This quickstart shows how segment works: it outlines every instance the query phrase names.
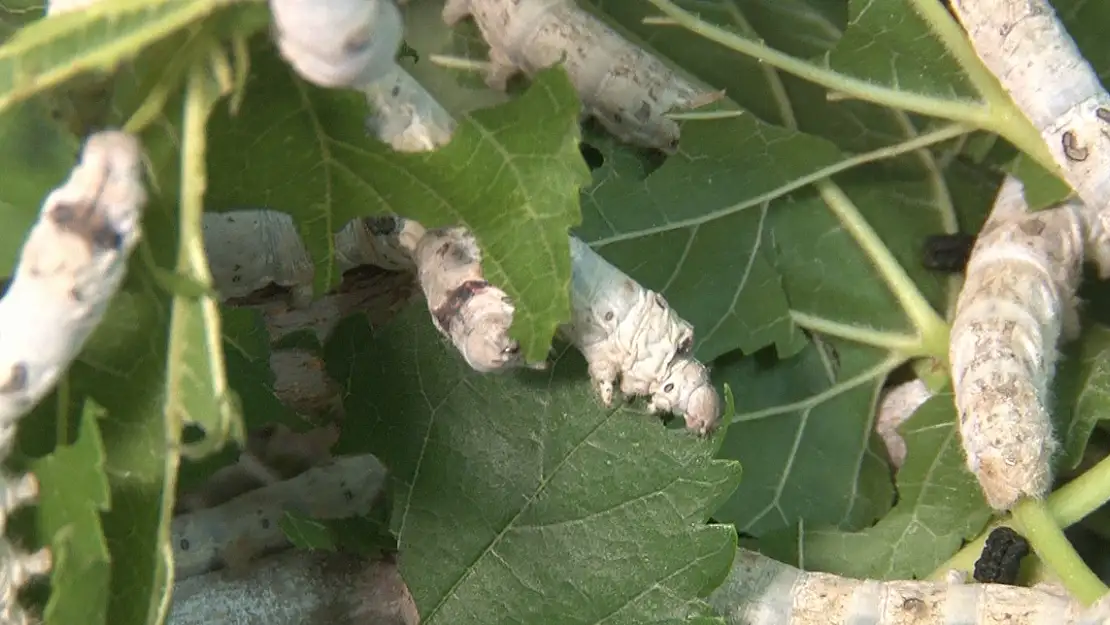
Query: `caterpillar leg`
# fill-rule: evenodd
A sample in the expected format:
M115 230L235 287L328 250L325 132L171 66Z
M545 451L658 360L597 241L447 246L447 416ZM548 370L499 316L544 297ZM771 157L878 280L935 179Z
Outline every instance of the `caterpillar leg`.
M520 71L507 54L496 48L491 48L489 58L490 68L486 76L486 84L491 88L500 91L505 91L509 80Z
M616 382L619 375L619 368L610 362L602 360L600 361L590 361L589 368L589 374L595 385L602 403L607 407L611 407L615 398L616 390Z
M3 480L3 489L0 493L0 536L4 533L8 514L34 501L39 493L39 483L33 474L27 473L18 477L7 476Z

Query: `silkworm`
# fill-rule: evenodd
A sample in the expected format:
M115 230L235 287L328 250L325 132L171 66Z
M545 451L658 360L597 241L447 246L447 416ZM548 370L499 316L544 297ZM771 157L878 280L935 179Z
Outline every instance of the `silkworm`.
M21 251L15 273L0 303L0 408L0 461L13 451L17 421L43 399L69 367L101 320L126 273L127 261L141 236L141 213L148 199L142 178L141 149L136 138L118 131L105 131L89 136L68 179L45 198L41 212ZM20 608L14 596L29 580L50 572L52 555L47 547L29 555L0 537L0 623L31 623L31 617ZM36 500L39 485L32 474L16 476L0 475L0 534L11 512Z
M709 601L730 625L1104 625L1110 617L1110 599L1104 599L1087 610L1069 597L1042 589L993 584L972 584L920 581L884 581L844 578L825 573L806 572L754 552L740 549L726 582L709 596Z
M403 19L397 6L390 0L270 0L274 36L281 54L302 78L322 87L357 87L374 82L386 75L395 67L395 56L403 37Z
M278 523L286 510L294 510L322 519L344 518L368 512L384 480L384 469L372 455L340 457L334 463L310 469L294 478L261 487L215 507L189 512L173 519L171 528L176 578L183 579L210 571L223 565L237 566L252 557L288 546L288 541Z
M1000 189L997 201L978 239L968 264L965 283L957 301L950 342L950 364L961 435L970 471L976 475L990 506L1000 510L1008 509L1023 496L1043 498L1051 484L1051 460L1058 447L1047 408L1049 387L1057 356L1057 343L1062 335L1075 336L1079 329L1076 295L1086 240L1090 231L1088 210L1073 200L1052 209L1028 214L1019 181L1009 177Z
M677 150L680 132L678 125L665 115L669 112L703 106L723 97L723 92L711 90L677 73L652 54L631 43L593 16L579 9L573 2L564 0L447 0L443 10L443 19L450 26L469 16L473 18L490 49L487 85L503 91L510 77L519 72L530 74L562 62L581 99L584 113L597 119L606 130L626 142L671 153Z
M650 397L649 409L656 413L673 413L683 416L688 429L705 435L718 425L721 410L720 399L709 378L708 370L692 356L694 334L692 326L680 317L661 295L646 289L609 263L576 237L571 237L572 278L571 283L572 321L560 328L560 333L581 351L589 364L589 371L605 404L610 405L614 399L615 383L619 378L621 394Z

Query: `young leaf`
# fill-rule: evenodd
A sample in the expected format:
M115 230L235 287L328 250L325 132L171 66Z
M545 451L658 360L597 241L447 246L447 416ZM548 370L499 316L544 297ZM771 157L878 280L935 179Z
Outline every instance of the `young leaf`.
M97 625L106 623L109 597L110 557L101 525L100 513L110 508L109 483L104 471L105 450L100 435L98 420L103 410L91 400L86 400L80 419L79 435L72 445L59 447L52 453L31 463L30 469L38 479L41 486L37 514L38 531L41 536L48 537L53 560L50 597L43 613L43 625L66 625L79 622Z
M724 579L734 554L735 536L732 528L703 524L712 508L738 483L737 463L712 460L720 439L705 441L660 425L655 418L629 410L605 410L599 405L578 352L567 350L548 372L522 372L518 375L484 376L469 370L435 333L418 303L373 336L362 320L348 319L325 346L330 374L348 382L343 449L370 449L389 466L396 487L394 522L402 554L401 569L425 624L594 623L665 623L712 622L709 607L698 600Z
M719 362L714 377L738 390L738 410L722 448L722 456L739 460L745 466L745 478L730 498L714 515L717 520L732 522L743 533L758 537L803 521L810 525L830 525L855 530L869 525L889 510L894 498L890 475L882 450L882 444L872 430L872 419L879 392L890 370L899 363L879 351L838 340L820 340L789 360L780 360L768 368L759 356L729 363L729 357Z
M268 44L254 49L248 92L237 118L216 113L210 126L211 138L209 208L218 211L260 205L294 215L317 269L317 287L331 286L339 277L334 265L332 235L354 218L394 211L428 226L464 225L474 232L482 247L485 278L503 288L513 299L516 309L513 332L530 362L543 359L557 325L569 318L568 284L570 275L568 229L579 222L578 192L590 179L578 150L578 101L573 88L560 68L541 73L522 96L505 105L475 112L462 118L450 144L436 151L417 154L397 153L388 146L366 136L365 119L369 111L363 96L355 92L321 89L302 82Z
M148 46L203 21L228 4L219 0L114 0L110 2L97 2L80 10L40 19L24 28L0 46L0 112L20 101L53 88L82 73L96 71L113 72L120 64L137 56Z
M971 539L983 529L993 514L982 496L975 477L966 469L950 391L935 395L915 412L900 430L907 444L907 459L897 475L899 500L896 506L874 526L855 533L826 529L809 530L810 524L791 543L797 546L799 557L783 560L807 570L822 571L860 579L920 579L929 575L966 540Z

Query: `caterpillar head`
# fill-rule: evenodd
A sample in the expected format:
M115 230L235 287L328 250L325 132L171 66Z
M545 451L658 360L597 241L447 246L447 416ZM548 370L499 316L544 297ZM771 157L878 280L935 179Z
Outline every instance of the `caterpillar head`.
M497 372L520 367L543 369L547 363L528 365L523 359L519 343L509 336L514 310L510 299L504 292L484 281L469 281L453 291L446 304L433 312L433 317L440 330L449 337L470 367L481 373Z
M713 431L718 425L721 414L721 400L709 378L708 370L698 361L688 357L681 357L675 359L661 380L653 385L650 409L657 413L671 412L683 416L688 430L704 435Z

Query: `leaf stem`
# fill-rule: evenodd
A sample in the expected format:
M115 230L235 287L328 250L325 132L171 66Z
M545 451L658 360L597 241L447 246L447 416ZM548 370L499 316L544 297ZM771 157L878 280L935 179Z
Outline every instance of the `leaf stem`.
M815 184L825 202L865 252L903 308L921 336L921 346L927 355L944 359L947 355L949 334L949 326L938 314L920 292L915 284L861 214L848 196L837 186L828 181L822 181Z
M1082 560L1053 517L1044 501L1028 498L1019 502L1013 510L1012 517L1019 527L1017 529L1029 542L1031 547L1039 557L1061 580L1069 592L1086 605L1090 605L1110 591Z
M936 98L880 86L868 81L855 78L783 53L761 43L740 36L704 21L693 14L682 9L670 0L647 0L679 25L707 39L803 79L855 98L894 108L906 110L930 116L965 122L979 128L988 128L992 126L992 112L990 107L982 103ZM648 23L661 23L656 20L644 20Z
M1083 519L1110 501L1110 456L1102 460L1089 470L1054 492L1047 499L1047 508L1053 520L1060 528L1067 528ZM970 542L929 576L933 579L940 579L950 570L970 571L984 546L986 537L997 527L1014 525L1008 517L991 524L974 540Z
M902 365L908 359L898 354L891 354L882 361L849 379L835 384L826 390L800 401L788 404L782 404L755 412L738 414L732 419L732 423L753 421L808 408L826 401L872 380L885 378L887 374Z
M924 355L920 337L879 330L838 322L795 310L790 310L790 317L798 325L811 331L883 349L897 353L908 358Z
M997 79L982 62L967 38L963 30L941 2L934 0L909 0L909 2L956 61L980 94L992 106L1000 104L1012 107L1012 102Z

